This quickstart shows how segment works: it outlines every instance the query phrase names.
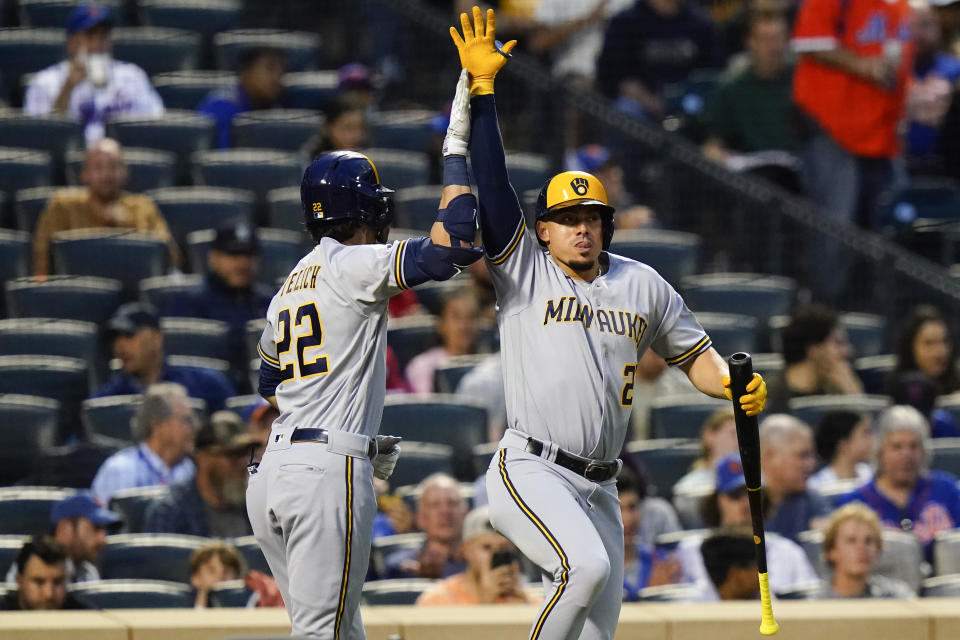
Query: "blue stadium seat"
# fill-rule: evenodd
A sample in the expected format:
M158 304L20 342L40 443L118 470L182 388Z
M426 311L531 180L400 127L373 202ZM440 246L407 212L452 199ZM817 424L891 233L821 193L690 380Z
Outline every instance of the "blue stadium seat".
M272 288L276 286L278 280L286 277L306 252L304 248L305 235L291 231L280 229L260 228L258 232L260 243L260 265L257 277L258 281ZM195 272L205 273L207 268L207 255L215 233L211 230L201 230L188 234L187 242L190 264Z
M123 442L96 436L88 436L87 440L78 441L68 445L57 446L49 450L38 463L37 472L31 477L31 483L35 485L67 487L86 489L90 487L96 473L105 460L127 444Z
M237 579L235 580L223 581L216 584L210 593L210 601L213 607L246 607L253 593L246 585L244 579Z
M878 356L886 352L889 347L887 340L887 322L884 317L876 314L858 313L846 313L841 315L840 322L845 329L853 346L856 357Z
M158 27L179 28L189 27L191 31L199 32L206 38L211 38L215 33L232 29L237 26L241 10L241 3L231 0L209 0L186 2L182 0L139 0L138 4L143 25Z
M52 172L51 167L52 158L50 152L14 147L0 147L0 191L10 193L26 188L51 185Z
M229 91L234 90L238 82L236 74L221 71L203 70L191 70L157 74L151 78L153 85L161 97L167 109L190 110L196 110L201 103L212 91Z
M854 362L854 368L864 387L864 392L870 394L883 394L887 376L894 370L896 363L896 354L885 354L858 358Z
M690 393L666 396L654 398L650 409L649 438L695 438L699 439L702 425L708 417L719 409L732 409L730 401L707 397L691 389Z
M107 133L126 147L143 147L170 151L176 155L178 182L186 183L190 177L190 159L194 152L210 148L214 135L214 121L211 117L190 111L181 111L167 110L161 118L147 118L135 115L125 115L112 117L107 124Z
M49 398L12 394L0 395L0 478L0 485L12 484L34 472L37 461L53 446L57 438L60 407L58 402Z
M5 567L11 567L16 560L17 556L22 548L23 544L29 540L29 537L24 535L0 535L0 566Z
M54 504L73 493L72 490L54 487L16 486L18 487L0 487L0 534L34 535L48 533L50 528L50 513Z
M31 271L30 266L32 262L32 246L29 232L4 229L0 229L0 281L5 283L17 278L25 278ZM4 302L0 300L0 312L10 313Z
M710 337L716 350L725 357L737 352L754 353L758 347L758 321L754 317L737 314L703 312L697 314L697 319Z
M393 553L403 549L417 550L424 544L426 534L419 532L412 533L400 534L380 537L373 540L371 548L371 558L374 568L374 572L378 575L385 575L386 571L386 566L385 559Z
M24 318L37 317L71 319L89 321L100 325L106 322L121 302L121 282L113 279L75 276L51 276L44 282L38 282L31 278L21 278L6 282L6 293L8 313L12 317Z
M195 356L171 355L166 360L169 365L199 369L215 372L226 375L230 371L230 366L229 362L225 360ZM196 398L190 398L191 405L197 410L198 406L201 413L205 413L206 409L204 401Z
M17 190L15 199L14 211L17 224L17 228L30 234L34 231L39 218L50 199L61 187L44 186ZM1 281L8 278L0 278Z
M254 536L250 535L232 539L232 544L236 547L243 557L248 569L260 571L269 575L272 575L266 560Z
M479 364L489 358L490 354L455 356L451 358L449 362L436 368L434 375L434 390L439 393L454 393L463 377Z
M48 27L62 30L66 25L70 14L79 2L68 0L18 0L20 21L22 25L33 27ZM102 2L98 0L98 5L112 9L115 20L121 20L123 15L120 9L121 4L120 0L106 0Z
M418 152L424 152L429 151L434 139L438 134L433 131L431 123L436 114L434 111L421 110L379 111L371 115L369 124L370 128L370 146L379 148L399 149Z
M245 190L222 187L199 187L175 187L154 190L147 193L155 202L181 248L186 248L186 237L192 231L215 228L226 219L242 218L252 222L254 211L254 193Z
M199 34L181 29L153 27L120 27L112 30L113 53L116 59L136 64L149 75L162 73L195 69L199 64L201 39Z
M294 231L300 234L305 234L304 218L300 196L300 188L296 187L283 187L271 190L267 193L268 213L269 227Z
M371 148L363 151L373 162L377 168L381 183L385 186L395 190L427 184L429 175L428 158L425 153L391 149Z
M0 357L0 393L10 393L46 397L59 401L61 410L59 423L58 442L63 442L74 436L79 435L78 419L80 404L90 393L90 386L87 362L79 359L53 356L32 355L30 356L4 355Z
M790 413L810 426L815 427L826 413L835 410L846 410L866 414L874 417L880 412L893 404L892 398L886 396L862 394L864 395L817 395L792 398L788 403Z
M322 121L317 111L294 109L271 109L265 110L251 111L239 114L232 122L232 138L234 147L277 149L295 152L302 148L317 131Z
M474 471L476 478L485 474L488 468L492 458L495 453L499 448L498 443L487 442L474 446L472 454L474 465Z
M242 417L244 413L262 402L265 402L259 394L254 393L231 397L226 400L225 405L226 409L234 412Z
M13 318L0 320L0 354L9 355L42 355L70 357L92 362L97 357L98 339L99 334L97 325L91 322L45 318Z
M123 149L123 158L128 171L128 177L125 188L128 192L137 193L152 189L158 189L173 186L177 181L177 157L173 152L154 149L129 147ZM81 174L85 160L85 151L68 151L67 156L67 163L66 174L68 183L74 185L82 185L82 180Z
M119 514L123 520L122 533L142 533L147 510L154 501L161 500L169 494L169 487L161 485L160 486L138 487L118 491L112 495L110 499L109 508Z
M670 501L674 485L679 479L689 471L692 464L699 456L699 442L687 439L668 438L629 442L626 450L642 463L648 474L653 494Z
M387 343L394 350L401 368L404 369L413 357L438 344L439 340L436 330L436 319L432 316L424 316L418 315L404 317L391 321L388 326L387 337Z
M170 275L147 278L141 281L139 288L141 300L151 304L162 313L174 297L189 289L199 286L203 280L203 275L176 273Z
M437 217L442 185L424 185L399 189L394 197L395 205L395 224L400 227L428 232Z
M282 103L289 108L301 109L324 110L335 98L339 89L339 79L336 71L310 71L308 72L291 72L285 73L283 78L284 88Z
M164 335L164 350L166 354L223 359L229 359L231 355L230 342L230 325L222 321L198 318L176 317L163 317L161 321L161 329Z
M62 182L64 175L64 159L66 151L84 148L83 126L79 122L64 115L51 114L46 116L30 116L17 112L0 113L0 140L4 146L34 149L49 152L52 162L52 177L57 184Z
M506 155L506 164L511 182L518 194L530 190L540 190L550 176L550 164L548 159L545 155L530 153L521 153L513 152Z
M239 148L233 149L196 152L192 157L195 184L224 187L235 187L240 185L256 194L258 211L258 216L254 219L258 223L266 219L267 208L266 201L267 194L270 190L286 186L299 185L303 170L301 158L293 153L260 149L248 149Z
M944 471L948 472L956 476L960 477L960 438L935 438L931 440L933 456L930 465L932 469Z
M101 558L101 576L105 579L139 579L170 580L176 582L187 582L189 578L189 569L188 560L193 551L209 543L209 539L195 536L168 534L142 533L132 533L109 536Z
M112 580L102 580L74 583L69 586L69 593L99 609L171 609L192 607L194 603L194 593L192 588L186 584L158 580L136 579Z
M85 434L104 436L128 443L131 443L139 439L132 434L131 421L136 410L140 403L141 395L117 395L85 399L81 404L80 415Z
M165 274L169 260L169 250L166 242L154 236L125 230L92 228L57 232L52 235L52 250L56 272L62 274L104 277L114 277L122 282L127 292L135 293L141 279Z
M317 34L298 31L284 31L268 29L239 29L216 34L213 39L218 63L217 67L221 69L235 70L240 52L251 47L268 47L278 49L284 54L286 69L290 71L303 71L315 69L319 63L320 51L320 38Z
M19 106L21 102L19 97L22 91L21 76L38 71L61 61L64 57L65 35L64 22L55 29L45 28L12 28L0 29L0 67L3 71L2 79L8 96L14 97L13 106Z
M245 329L245 345L248 359L257 360L257 366L259 369L259 362L260 358L258 353L257 346L261 337L266 324L266 319L255 319L247 322ZM257 387L254 384L254 389Z
M417 579L400 579L380 580L368 582L363 585L361 599L367 606L390 605L413 605L421 594L433 585L435 581L430 579L415 578Z
M433 473L443 472L449 474L453 474L453 450L451 446L443 444L410 441L404 440L402 444L402 454L389 481L392 487L415 485Z
M682 279L695 273L697 268L700 249L702 242L699 236L692 233L654 229L622 229L615 231L610 249L611 252L646 264L654 268L674 287L678 287Z
M483 407L465 402L461 397L443 394L426 394L422 395L391 395L386 398L381 424L380 433L400 436L407 440L443 444L453 447L455 476L462 481L474 481L472 453L473 446L487 441L487 412Z

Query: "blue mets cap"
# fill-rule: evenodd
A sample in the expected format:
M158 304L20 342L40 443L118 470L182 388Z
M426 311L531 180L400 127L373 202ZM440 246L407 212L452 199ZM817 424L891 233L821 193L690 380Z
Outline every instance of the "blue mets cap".
M89 493L83 492L69 496L58 502L52 507L50 517L51 523L55 524L64 518L82 517L86 518L98 526L108 527L119 524L122 519L120 515L108 509Z
M67 26L67 31L68 35L72 35L77 32L87 30L101 24L105 24L109 26L113 26L113 15L109 8L102 6L87 4L81 4L72 11L68 19Z
M741 459L737 453L726 455L716 466L716 481L715 486L717 493L723 493L725 494L746 486Z

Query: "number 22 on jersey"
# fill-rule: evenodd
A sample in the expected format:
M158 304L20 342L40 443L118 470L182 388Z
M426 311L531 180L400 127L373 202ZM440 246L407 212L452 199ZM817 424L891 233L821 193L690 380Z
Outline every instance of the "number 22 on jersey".
M281 367L282 381L286 381L296 377L302 380L310 377L327 374L329 370L328 355L314 355L308 351L321 347L323 342L323 330L318 310L314 301L299 306L292 316L290 308L283 308L278 315L277 332L280 337L276 342L278 359L282 362L294 346L295 356L292 361Z

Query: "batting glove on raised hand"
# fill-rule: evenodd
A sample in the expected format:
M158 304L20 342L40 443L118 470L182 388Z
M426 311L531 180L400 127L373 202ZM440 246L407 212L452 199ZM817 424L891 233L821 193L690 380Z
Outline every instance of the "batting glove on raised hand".
M765 408L767 396L767 386L764 380L760 374L754 373L751 381L747 384L746 389L747 393L739 398L740 406L748 416L756 416ZM729 376L722 376L722 384L724 388L724 394L726 398L732 400L731 380Z
M449 155L467 155L470 135L470 82L469 75L466 69L462 69L456 88L455 94L450 113L450 118L442 148L442 155L445 157Z
M377 435L376 439L378 447L378 452L372 462L374 470L374 476L379 479L386 480L391 476L394 470L401 452L400 444L401 438L396 436Z
M503 66L516 44L516 40L512 40L498 48L495 38L495 15L492 9L487 9L485 29L480 8L474 5L472 12L473 16L473 27L467 14L461 13L462 38L454 26L450 28L450 34L458 50L462 66L470 75L470 94L475 95L492 94L496 74Z

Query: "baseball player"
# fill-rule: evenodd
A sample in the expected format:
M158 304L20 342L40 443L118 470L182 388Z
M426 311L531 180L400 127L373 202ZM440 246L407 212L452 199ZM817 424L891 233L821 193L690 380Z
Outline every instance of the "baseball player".
M493 93L494 76L505 63L516 41L496 46L494 13L488 10L485 27L479 8L473 7L473 25L466 14L461 15L463 35L450 28L463 66L471 73L471 159L480 201L480 223L485 255L497 296L508 427L485 478L493 524L543 570L546 599L531 628L530 639L612 639L619 615L623 580L623 530L615 483L621 463L616 457L624 442L631 406L636 363L648 347L685 372L696 388L713 397L729 397L727 367L680 296L650 266L606 252L613 234L613 213L602 184L591 174L567 171L551 178L540 191L536 212L536 236L526 230L521 209L508 178ZM755 375L739 402L751 416L764 409L766 390L762 378Z
M372 523L377 509L372 477L389 478L399 454L396 438L378 435L385 391L387 301L392 295L429 279L444 280L481 256L481 249L470 246L476 234L476 202L465 185L448 184L442 192L440 213L429 238L417 238L383 245L392 216L392 191L380 184L375 165L361 153L338 151L322 155L306 169L300 188L306 228L317 244L292 271L269 305L266 327L258 345L262 361L258 391L279 409L260 464L252 467L246 500L252 527L282 593L292 623L293 635L330 639L365 639L358 607L371 544ZM456 128L469 126L469 120L452 118L447 138L465 135ZM468 85L465 71L457 88L460 102L468 103Z

